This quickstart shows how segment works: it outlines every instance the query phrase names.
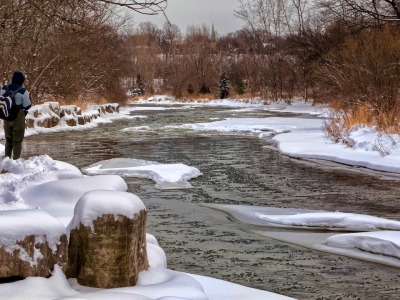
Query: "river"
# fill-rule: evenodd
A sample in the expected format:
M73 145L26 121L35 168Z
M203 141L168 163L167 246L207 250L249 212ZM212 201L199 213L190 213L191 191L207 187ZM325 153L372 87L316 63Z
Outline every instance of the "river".
M294 208L318 209L366 214L400 220L398 200L400 184L396 178L386 178L380 173L370 173L358 168L351 168L333 164L322 165L280 155L269 141L251 135L224 134L165 128L166 125L178 125L188 123L207 122L228 117L263 117L278 116L312 118L308 116L257 111L236 111L226 107L196 107L188 109L177 105L165 110L134 111L131 115L147 115L147 118L122 119L107 123L90 130L42 134L25 138L23 157L47 154L54 159L61 160L81 168L102 160L120 157L141 159L166 163L182 163L198 168L204 175L190 181L193 189L173 190L156 190L153 181L133 178L125 178L131 192L139 196L145 204L149 213L147 231L155 236L166 253L169 268L190 273L208 276L301 299L398 299L400 284L400 270L396 268L312 250L263 237L252 233L258 227L236 222L222 212L205 207L203 203L234 204ZM135 126L150 126L149 131L125 132L120 130Z

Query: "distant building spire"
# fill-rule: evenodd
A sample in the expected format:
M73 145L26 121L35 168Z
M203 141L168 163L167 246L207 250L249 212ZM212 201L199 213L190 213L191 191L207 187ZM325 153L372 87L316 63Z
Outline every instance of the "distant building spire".
M216 34L213 22L212 24L211 35L211 39L215 41L216 39Z

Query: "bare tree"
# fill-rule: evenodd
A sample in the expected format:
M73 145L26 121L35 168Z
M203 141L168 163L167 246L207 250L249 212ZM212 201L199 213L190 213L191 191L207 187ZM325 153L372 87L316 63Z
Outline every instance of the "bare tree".
M354 17L354 15L360 20L367 23L374 22L378 22L379 25L383 22L398 21L400 20L400 0L337 0L333 1L321 0L319 2L320 6L325 8L328 12L333 13L336 17L349 19Z

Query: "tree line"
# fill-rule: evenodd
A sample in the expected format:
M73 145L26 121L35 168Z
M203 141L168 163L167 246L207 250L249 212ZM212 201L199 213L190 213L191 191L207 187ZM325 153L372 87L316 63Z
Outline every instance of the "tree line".
M124 101L129 90L134 96L146 93L168 93L178 98L209 94L213 97L237 96L247 98L258 97L267 101L290 100L297 98L318 102L328 102L347 119L364 118L364 122L384 128L391 128L397 124L400 76L400 39L399 35L400 5L399 0L239 0L235 15L246 23L243 29L220 37L209 24L191 25L184 31L167 21L161 29L149 21L132 25L128 18L121 17L120 7L130 5L129 9L151 14L164 11L166 1L144 1L139 5L137 1L79 0L4 0L0 6L0 25L2 36L0 81L5 84L15 69L22 69L28 76L27 84L35 103L52 97L66 101L88 101L101 98L111 101Z

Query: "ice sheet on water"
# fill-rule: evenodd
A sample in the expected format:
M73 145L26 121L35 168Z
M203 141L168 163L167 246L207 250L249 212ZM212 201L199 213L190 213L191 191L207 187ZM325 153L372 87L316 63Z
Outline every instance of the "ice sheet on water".
M82 171L87 174L95 175L106 174L112 174L127 177L133 177L150 179L156 182L156 188L161 189L171 189L190 188L193 186L187 181L203 174L198 169L181 163L173 164L162 164L157 162L125 158L116 158L111 160L101 161L85 168Z
M400 267L400 222L368 215L336 212L316 211L301 209L281 208L237 205L203 204L205 206L220 210L228 214L237 221L257 226L263 225L270 228L266 230L251 230L255 234L317 250L348 256L393 266ZM339 231L359 231L354 233L339 233ZM321 230L318 232L314 229Z

